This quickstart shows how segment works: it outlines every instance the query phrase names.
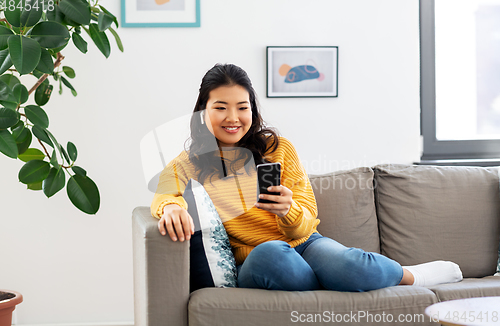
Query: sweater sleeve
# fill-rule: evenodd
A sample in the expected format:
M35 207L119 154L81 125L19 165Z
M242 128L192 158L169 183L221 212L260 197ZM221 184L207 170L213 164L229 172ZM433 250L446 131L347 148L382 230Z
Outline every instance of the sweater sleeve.
M180 156L170 162L164 169L160 175L159 182L151 206L151 215L159 219L163 214L163 208L167 205L172 204L176 204L185 209L187 209L187 204L182 195L189 179L186 172L186 164L181 157L182 153Z
M287 139L281 138L280 142L283 147L283 152L280 159L282 166L282 173L281 184L290 189L293 193L293 202L289 211L285 216L281 218L277 216L277 220L280 231L289 238L296 239L308 236L319 223L317 216L317 209L315 197L307 174L303 166L293 145Z

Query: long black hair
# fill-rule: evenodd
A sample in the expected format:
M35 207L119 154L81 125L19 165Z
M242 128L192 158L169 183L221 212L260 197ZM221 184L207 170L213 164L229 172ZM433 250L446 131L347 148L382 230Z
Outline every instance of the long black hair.
M236 145L238 147L247 149L249 151L239 151L239 155L235 161L242 159L247 163L253 157L255 165L268 162L264 157L278 148L279 140L278 135L276 131L266 126L260 114L255 91L247 74L242 68L232 64L217 64L207 72L203 78L200 86L198 98L193 113L190 124L191 130L191 135L189 149L188 153L191 160L199 172L198 181L202 183L208 176L219 175L220 179L228 174L225 168L225 163L229 163L231 173L235 173L232 162L226 162L220 153L220 147L217 146L218 150L207 150L207 148L213 147L214 136L200 118L201 111L205 110L209 97L211 91L222 86L229 86L238 85L244 87L249 94L250 103L252 115L252 123L248 131Z

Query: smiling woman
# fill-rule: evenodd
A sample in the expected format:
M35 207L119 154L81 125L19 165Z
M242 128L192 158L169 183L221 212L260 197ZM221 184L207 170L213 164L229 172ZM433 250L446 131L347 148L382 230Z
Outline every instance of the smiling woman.
M248 131L252 123L252 113L250 107L249 94L244 87L237 85L220 87L211 91L210 96L207 103L207 107L205 115L205 120L210 131L218 140L221 147L232 147L236 145Z
M158 227L161 234L168 235L174 241L192 240L197 225L188 211L188 202L182 197L187 185L196 179L204 188L219 215L227 234L237 266L237 282L240 287L295 291L305 291L323 289L342 291L367 291L400 284L430 285L461 280L461 272L458 266L451 262L433 262L404 268L397 262L379 254L346 247L334 240L323 236L316 231L318 223L316 201L309 179L294 147L288 140L265 128L257 106L255 91L246 72L233 64L215 66L204 75L191 121L191 145L163 169L151 208L152 215L158 218ZM254 182L257 178L256 165L262 163L280 163L281 183L266 189L273 194L258 194Z

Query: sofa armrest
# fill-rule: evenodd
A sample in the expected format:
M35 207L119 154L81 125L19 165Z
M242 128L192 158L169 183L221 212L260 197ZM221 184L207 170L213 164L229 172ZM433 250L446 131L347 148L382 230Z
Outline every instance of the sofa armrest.
M134 209L132 218L134 274L134 296L135 326L150 326L169 325L188 325L187 312L189 297L189 241L181 242L173 242L168 235L163 237L158 230L158 220L151 215L149 207L138 207Z

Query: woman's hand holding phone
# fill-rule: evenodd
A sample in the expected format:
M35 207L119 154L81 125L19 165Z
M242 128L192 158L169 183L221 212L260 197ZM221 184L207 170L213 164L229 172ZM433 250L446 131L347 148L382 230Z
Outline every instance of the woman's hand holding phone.
M158 227L161 234L165 236L167 232L172 240L173 241L177 241L178 238L181 243L185 240L190 240L192 234L194 234L194 223L192 218L185 209L176 204L169 204L164 207L163 211L163 215L158 223Z
M279 216L280 217L284 217L289 211L293 202L292 195L293 197L293 192L288 188L282 185L277 186L271 186L266 189L270 192L274 192L279 193L279 195L261 194L259 195L259 199L267 199L276 203L261 203L257 202L255 205L259 208L270 212Z

